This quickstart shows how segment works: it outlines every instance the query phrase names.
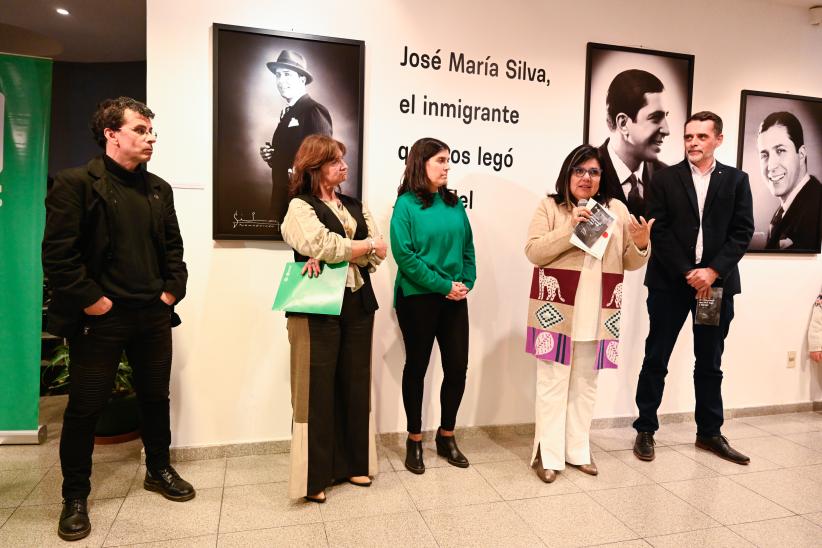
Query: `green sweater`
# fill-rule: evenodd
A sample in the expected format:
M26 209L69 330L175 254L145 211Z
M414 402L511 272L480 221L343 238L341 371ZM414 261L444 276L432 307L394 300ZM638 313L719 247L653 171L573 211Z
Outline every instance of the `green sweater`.
M462 202L458 201L455 206L448 206L439 194L434 194L433 204L425 209L413 193L407 192L397 198L390 223L390 237L392 252L398 267L394 293L396 297L398 287L406 296L426 293L449 294L453 281L462 282L471 290L476 278L476 266L471 227Z

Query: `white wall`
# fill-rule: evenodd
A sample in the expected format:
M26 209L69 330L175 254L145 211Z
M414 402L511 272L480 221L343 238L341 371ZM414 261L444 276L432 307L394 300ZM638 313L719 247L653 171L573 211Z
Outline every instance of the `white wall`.
M478 282L470 298L471 344L468 386L458 419L459 425L500 424L533 421L533 360L522 351L530 268L522 251L527 225L538 200L552 184L564 155L582 139L586 42L591 41L695 54L693 110L711 109L726 120L725 142L718 152L719 160L735 166L741 88L822 96L818 54L822 49L822 29L809 26L804 9L766 2L738 0L644 1L507 2L473 1L425 2L368 0L293 2L274 0L181 0L174 2L148 0L148 99L162 137L150 169L175 184L205 184L205 190L178 189L175 193L190 273L188 296L178 309L185 323L176 330L172 395L175 446L205 445L289 438L291 418L287 337L283 315L269 311L277 280L291 253L282 243L216 242L211 240L212 96L211 23L220 23L364 40L366 44L364 198L386 232L401 168L396 148L426 134L442 138L454 148L485 148L503 152L513 146L514 167L498 172L476 166L453 166L451 185L461 191L475 190L475 206L470 213L478 251ZM822 260L815 256L792 257L748 256L741 263L743 294L736 299L736 316L726 345L724 406L740 407L822 400L819 377L804 359L795 370L784 367L788 349L806 353L804 338L811 303L822 281ZM404 353L390 300L396 266L389 260L373 278L380 303L374 340L374 390L378 429L385 432L405 430L400 384ZM631 415L647 324L641 278L634 274L624 303L622 369L601 374L597 417ZM404 45L420 51L464 52L467 56L503 62L511 57L548 69L551 87L507 79L399 67ZM413 93L489 106L507 104L521 111L521 122L516 126L416 117L399 113L399 100ZM691 335L684 332L674 353L662 413L693 410ZM424 412L425 428L438 425L439 361L432 363Z

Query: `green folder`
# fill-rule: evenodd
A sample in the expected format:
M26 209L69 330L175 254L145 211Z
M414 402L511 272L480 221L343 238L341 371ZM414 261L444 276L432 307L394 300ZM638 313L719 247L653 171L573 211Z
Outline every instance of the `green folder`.
M334 264L324 264L318 277L310 277L307 273L301 276L301 271L306 262L292 262L286 264L274 302L272 309L291 312L331 315L340 315L349 262L342 262Z

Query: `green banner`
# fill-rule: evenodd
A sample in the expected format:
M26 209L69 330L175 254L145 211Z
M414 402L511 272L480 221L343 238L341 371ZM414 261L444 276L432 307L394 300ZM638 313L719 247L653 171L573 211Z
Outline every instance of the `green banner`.
M0 148L2 152L0 159L0 431L29 431L38 429L38 414L42 317L42 287L41 244L45 220L44 201L47 179L47 164L52 68L51 60L0 54Z

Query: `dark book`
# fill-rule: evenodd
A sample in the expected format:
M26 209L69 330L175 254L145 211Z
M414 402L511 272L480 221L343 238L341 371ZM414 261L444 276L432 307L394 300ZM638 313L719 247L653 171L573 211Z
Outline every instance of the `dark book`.
M723 289L721 287L711 288L711 297L706 299L697 299L695 324L700 325L707 325L718 326L719 324Z

